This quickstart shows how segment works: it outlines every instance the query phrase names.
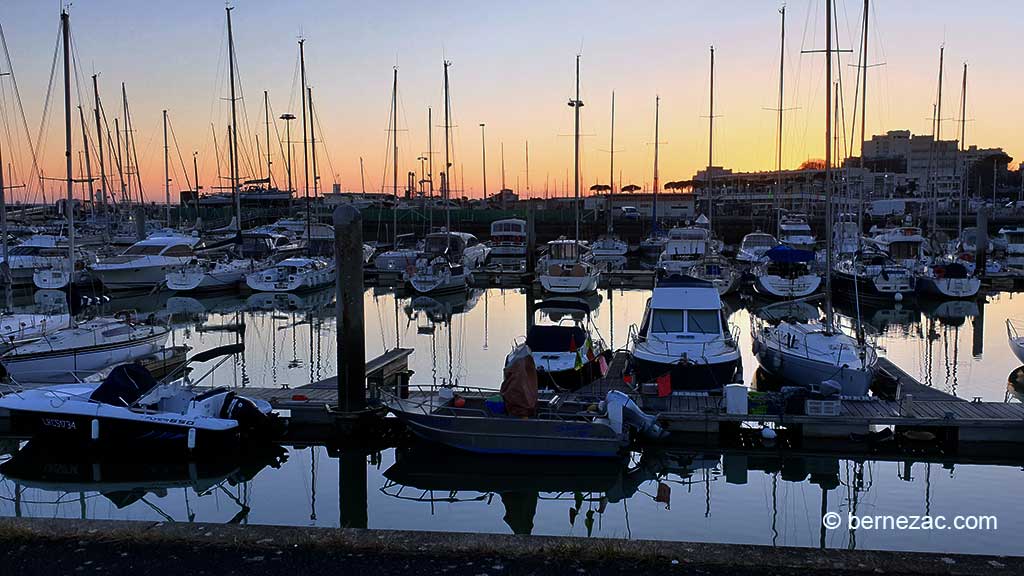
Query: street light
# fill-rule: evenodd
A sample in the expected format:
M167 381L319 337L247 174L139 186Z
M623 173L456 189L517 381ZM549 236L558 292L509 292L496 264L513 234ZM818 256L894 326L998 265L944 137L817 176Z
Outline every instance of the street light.
M285 113L280 116L280 119L286 121L286 133L287 155L287 164L288 186L289 195L293 192L292 181L292 144L290 136L290 127L291 121L296 120L296 115L289 113Z

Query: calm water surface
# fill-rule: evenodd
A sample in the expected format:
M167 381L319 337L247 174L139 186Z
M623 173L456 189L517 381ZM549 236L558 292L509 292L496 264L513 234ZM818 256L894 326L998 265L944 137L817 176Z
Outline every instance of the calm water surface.
M121 460L87 464L46 459L0 481L0 515L134 519L324 526L355 525L382 528L588 536L787 545L1020 554L1016 537L1024 528L1015 497L1024 478L1019 467L846 460L833 457L796 458L709 452L635 453L621 462L593 463L494 460L415 446L368 455L334 454L322 447L288 448L282 457L179 468ZM296 387L337 373L333 291L277 298L262 295L191 298L160 294L117 299L103 306L110 311L129 308L173 323L172 342L199 350L244 339L245 355L217 370L213 377L219 384L256 387ZM526 326L526 296L514 289L475 290L463 297L417 300L380 287L365 294L367 357L398 345L416 349L410 360L414 383L450 382L498 388L504 357ZM999 294L982 304L911 305L861 309L862 318L878 335L885 355L924 383L965 398L1018 402L1005 383L1017 363L1006 344L1005 319L1022 314L1015 294ZM864 515L997 515L999 529L983 531L821 530L823 510ZM596 326L607 344L625 348L631 324L639 323L649 290L606 290L591 298ZM749 314L739 299L731 301L729 320L741 329L745 378L750 382L757 364L750 353ZM856 311L840 305L839 313L854 315Z

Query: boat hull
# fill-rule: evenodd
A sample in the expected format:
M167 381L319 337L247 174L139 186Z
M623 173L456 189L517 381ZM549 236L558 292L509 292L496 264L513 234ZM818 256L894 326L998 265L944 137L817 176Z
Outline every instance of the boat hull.
M657 378L670 374L671 390L676 391L696 391L720 389L726 384L736 382L740 364L738 359L720 363L694 362L687 362L665 363L634 357L633 362L634 374L638 382L645 383L654 382Z
M596 291L598 284L599 274L593 274L581 276L552 276L545 274L538 278L544 290L551 293L562 294L582 294Z
M775 299L785 299L802 298L810 295L817 291L821 283L821 277L815 274L802 275L794 278L787 278L775 275L754 275L754 285L757 292L763 296Z
M919 295L951 299L964 299L976 297L981 287L981 280L977 278L935 278L928 276L919 276L916 281L916 290Z
M914 294L913 281L909 278L895 278L891 276L887 278L878 278L867 276L858 276L840 271L835 271L832 276L833 290L835 294L852 299L856 296L867 299L890 301L900 301Z
M835 365L795 355L782 353L779 348L766 344L754 338L754 353L762 369L786 383L803 387L829 380L834 380L840 384L844 394L852 396L862 396L867 395L874 377L874 371Z
M148 289L165 282L167 274L178 270L188 262L184 259L178 265L170 264L136 267L127 266L121 267L94 267L92 271L93 275L100 280L105 288L112 290Z
M470 452L485 454L507 454L537 456L587 457L617 457L625 447L623 439L608 426L597 422L533 419L455 417L433 414L422 414L396 411L396 415L418 436L426 440Z
M162 348L168 337L168 330L159 330L150 335L131 340L95 346L50 351L41 353L7 356L0 357L0 363L15 380L21 382L55 382L67 378L69 374L86 375L97 372L113 365L132 361L155 353Z

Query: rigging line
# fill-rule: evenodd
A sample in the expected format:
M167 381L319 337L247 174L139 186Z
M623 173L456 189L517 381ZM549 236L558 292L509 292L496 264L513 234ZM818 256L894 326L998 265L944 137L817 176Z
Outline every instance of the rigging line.
M842 129L842 136L841 140L845 147L847 125L845 114L845 103L843 89L843 82L841 60L842 51L840 50L838 20L838 6L833 3L836 52L836 66L838 78L838 85L839 89L838 93L840 110L841 117L840 122ZM840 163L836 161L836 170L841 169ZM842 158L846 157L845 150ZM836 154L840 154L837 149Z
M44 106L36 139L35 147L32 149L34 159L37 159L42 153L45 146L45 140L46 128L48 121L57 63L61 38L61 32L58 26L57 39L54 50L46 95L44 99ZM34 173L39 182L40 190L45 203L45 183L43 177L42 169L35 160L33 166Z
M33 171L38 174L39 170L38 155L32 141L31 135L23 105L14 70L13 65L2 24L0 24L0 42L3 48L7 65L7 70L9 73L22 124L32 157L32 161ZM53 68L56 64L57 52L57 48L55 45L54 58L54 62L51 69L51 86L52 82ZM29 186L29 181L26 179L25 185ZM29 191L27 188L25 195L28 195Z
M182 172L184 176L187 188L190 190L196 190L198 194L197 188L193 188L190 179L188 172L185 166L178 142L174 131L173 124L168 115L168 125L178 157Z

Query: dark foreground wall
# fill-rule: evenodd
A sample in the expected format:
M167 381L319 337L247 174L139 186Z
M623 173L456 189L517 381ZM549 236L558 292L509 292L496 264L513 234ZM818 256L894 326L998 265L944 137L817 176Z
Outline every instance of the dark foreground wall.
M761 576L779 574L983 574L990 576L1021 573L1024 566L1021 558L812 549L529 536L515 536L448 533L137 522L0 519L0 572L7 574L94 574L227 575L286 574L290 575L339 574L385 575L396 574L716 574Z

